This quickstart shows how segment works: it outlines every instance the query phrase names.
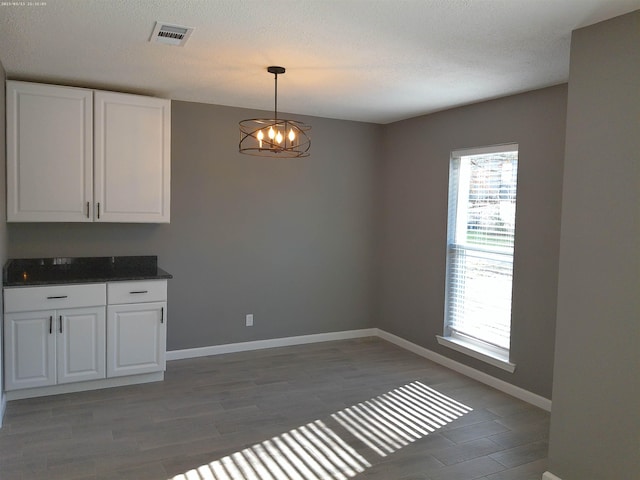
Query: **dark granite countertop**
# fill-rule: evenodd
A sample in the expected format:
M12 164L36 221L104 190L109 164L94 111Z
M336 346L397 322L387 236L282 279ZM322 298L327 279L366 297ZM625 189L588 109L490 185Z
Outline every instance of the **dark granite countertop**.
M116 281L162 279L169 279L173 276L157 266L157 256L115 256L111 257L65 257L21 259L9 259L3 267L3 283L5 287L44 285L76 283L98 283Z

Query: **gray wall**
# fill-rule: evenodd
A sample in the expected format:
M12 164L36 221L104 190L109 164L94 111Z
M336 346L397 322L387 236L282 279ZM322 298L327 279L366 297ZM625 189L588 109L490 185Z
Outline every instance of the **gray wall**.
M575 32L572 37L559 277L556 344L549 460L549 470L564 480L628 479L637 478L640 471L640 352L640 144L640 10Z
M566 85L554 87L446 111L389 125L385 130L384 161L380 173L377 245L378 257L377 326L420 345L545 397L551 398L560 221L560 210L566 112ZM510 374L439 345L435 337L443 331L449 153L455 149L507 143L519 143L518 195L515 244L511 360L517 364L516 373Z
M366 328L372 325L374 176L379 154L375 144L382 127L369 124L295 116L312 124L312 156L302 159L263 159L238 154L238 120L263 116L266 112L174 101L172 105L172 189L171 224L167 225L105 224L8 224L9 257L80 256L158 254L160 265L175 276L169 285L168 350L173 350L261 339ZM255 314L255 327L243 326L247 312Z

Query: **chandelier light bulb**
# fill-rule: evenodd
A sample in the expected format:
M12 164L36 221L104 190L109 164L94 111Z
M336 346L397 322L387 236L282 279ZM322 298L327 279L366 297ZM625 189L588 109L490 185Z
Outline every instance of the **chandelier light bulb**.
M295 140L295 133L293 129L294 128L291 128L288 136L291 143L292 142Z
M276 137L275 132L272 126L269 128L268 135L269 139L273 140Z
M264 134L262 130L259 130L258 135L257 133L257 137L259 144L259 148L262 148L263 145L262 142L264 138Z
M279 130L276 135L275 139L278 144L282 143L283 137L283 136Z

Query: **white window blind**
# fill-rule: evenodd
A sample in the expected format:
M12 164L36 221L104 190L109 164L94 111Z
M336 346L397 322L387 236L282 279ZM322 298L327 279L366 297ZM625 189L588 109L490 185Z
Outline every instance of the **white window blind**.
M452 152L450 168L446 296L445 336L451 337L508 352L510 344L511 302L517 180L518 145L504 145L502 146Z

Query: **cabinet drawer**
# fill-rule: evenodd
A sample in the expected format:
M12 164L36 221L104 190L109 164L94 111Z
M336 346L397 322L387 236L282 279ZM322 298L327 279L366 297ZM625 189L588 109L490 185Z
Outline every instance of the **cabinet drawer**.
M149 281L113 282L107 284L107 292L108 304L128 304L133 303L166 301L167 297L167 284L166 280L148 280Z
M4 306L5 312L13 312L58 309L106 305L106 284L101 284L60 285L54 286L9 288L4 288Z

